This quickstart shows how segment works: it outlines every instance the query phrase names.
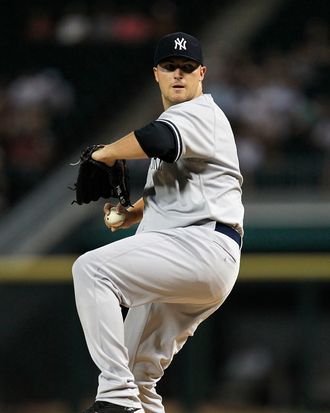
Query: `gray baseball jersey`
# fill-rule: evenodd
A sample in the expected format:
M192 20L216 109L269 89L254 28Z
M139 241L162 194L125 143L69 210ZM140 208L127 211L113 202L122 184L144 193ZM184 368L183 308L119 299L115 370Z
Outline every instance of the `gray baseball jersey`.
M190 101L172 106L158 118L158 122L164 122L172 128L177 140L177 155L175 163L168 163L152 158L149 169L144 194L145 207L143 219L140 224L138 231L144 231L182 227L186 227L190 225L215 225L215 222L220 222L235 228L242 236L243 232L243 217L244 211L241 199L241 189L242 181L234 138L230 125L226 117L219 107L215 104L211 95L205 94Z

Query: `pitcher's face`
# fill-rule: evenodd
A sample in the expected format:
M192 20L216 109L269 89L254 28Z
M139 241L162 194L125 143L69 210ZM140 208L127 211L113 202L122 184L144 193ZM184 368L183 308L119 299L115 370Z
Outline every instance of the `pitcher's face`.
M173 105L194 99L202 94L202 84L206 71L206 67L193 60L179 57L170 57L160 62L154 69L155 78L159 85L161 91L163 103L165 109Z

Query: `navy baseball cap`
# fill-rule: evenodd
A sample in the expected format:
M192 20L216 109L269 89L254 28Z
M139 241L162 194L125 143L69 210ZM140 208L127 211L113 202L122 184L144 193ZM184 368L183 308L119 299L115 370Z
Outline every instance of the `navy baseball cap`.
M154 58L154 66L157 66L159 62L167 58L172 57L182 57L194 60L203 65L203 58L201 46L199 40L192 36L186 33L182 32L176 32L167 35L160 39L155 51Z

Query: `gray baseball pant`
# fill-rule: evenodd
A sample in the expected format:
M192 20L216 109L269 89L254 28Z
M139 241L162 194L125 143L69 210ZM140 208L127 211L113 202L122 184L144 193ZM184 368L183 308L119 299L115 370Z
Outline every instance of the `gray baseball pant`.
M96 400L108 401L120 405L144 409L145 413L165 413L161 396L156 393L156 385L177 352L182 348L188 337L192 336L198 325L216 310L223 302L230 292L238 275L240 260L240 248L232 239L225 235L201 226L190 227L139 233L86 253L79 257L73 265L74 288L77 308L91 357L101 372L99 376L99 383ZM129 310L124 323L120 305L127 306Z

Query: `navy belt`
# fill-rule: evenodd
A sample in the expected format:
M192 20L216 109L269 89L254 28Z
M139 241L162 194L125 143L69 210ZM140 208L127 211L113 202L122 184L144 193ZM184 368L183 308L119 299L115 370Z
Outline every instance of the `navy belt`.
M222 233L233 239L239 246L240 248L241 244L241 237L239 233L231 227L221 223L216 223L215 231Z

